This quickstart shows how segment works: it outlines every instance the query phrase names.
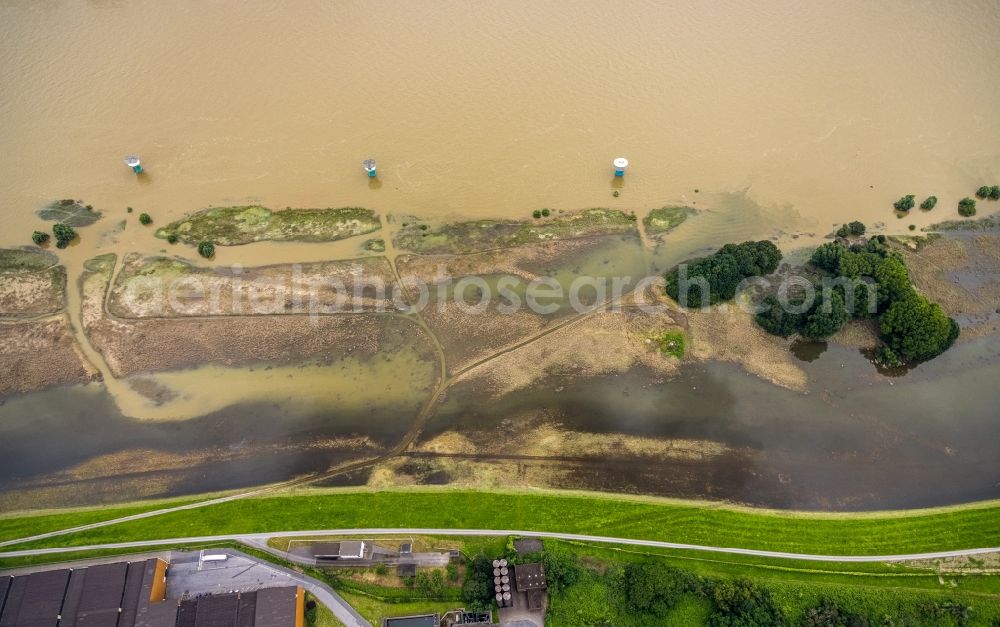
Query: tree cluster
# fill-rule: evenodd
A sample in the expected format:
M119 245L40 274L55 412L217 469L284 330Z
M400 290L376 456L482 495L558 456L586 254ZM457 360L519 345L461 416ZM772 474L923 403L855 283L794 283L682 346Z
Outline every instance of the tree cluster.
M761 312L755 317L759 325L770 333L785 337L797 333L807 338L822 339L835 333L849 320L876 315L884 344L877 353L879 361L890 366L929 359L949 348L959 334L959 327L954 320L946 316L940 306L917 292L911 284L907 268L900 255L889 249L883 236L877 236L862 244L846 245L842 242L828 242L814 250L810 263L826 272L833 285L814 284L813 289L818 298L806 310L806 290L789 295L783 304L775 295L768 295L761 302Z
M775 272L782 257L777 247L769 240L743 242L739 244L728 244L710 256L694 260L686 264L686 273L682 277L681 269L684 264L673 269L666 274L666 293L684 307L700 308L732 299L736 294L741 282L748 277L763 276Z
M697 592L701 589L701 582L694 573L676 568L653 564L631 563L626 565L621 575L619 589L630 612L637 614L648 614L661 618L667 616L680 600L683 594Z
M467 564L465 580L462 587L462 596L467 608L472 611L479 612L491 611L493 600L493 571L492 560L483 554L478 554Z

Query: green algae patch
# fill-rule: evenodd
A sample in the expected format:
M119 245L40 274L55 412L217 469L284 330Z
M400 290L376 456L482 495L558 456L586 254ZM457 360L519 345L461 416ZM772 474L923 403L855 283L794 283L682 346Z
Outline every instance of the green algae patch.
M675 357L679 359L684 357L685 351L685 337L682 331L676 330L669 330L661 333L654 338L659 349L662 354Z
M426 254L479 252L494 248L504 248L538 243L548 241L606 235L633 234L637 232L635 216L616 209L596 208L556 215L550 218L531 222L508 220L479 220L446 224L433 228L417 221L405 221L395 239L396 248Z
M328 242L373 232L381 228L380 221L372 210L354 207L310 209L289 209L275 211L259 206L209 208L158 229L155 236L167 240L172 234L189 245L207 241L226 246L240 245L261 241L285 241Z
M643 220L644 227L648 235L661 235L669 232L676 228L685 221L689 216L695 214L696 210L692 208L684 206L668 206L651 210Z
M386 248L385 241L382 239L369 239L363 243L362 247L364 251L380 253L385 252Z

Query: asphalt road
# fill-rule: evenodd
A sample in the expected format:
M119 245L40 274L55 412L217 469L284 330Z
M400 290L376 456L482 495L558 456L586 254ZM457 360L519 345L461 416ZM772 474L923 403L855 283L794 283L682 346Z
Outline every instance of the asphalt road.
M891 562L964 556L1000 552L1000 547L978 548L935 552L889 555L820 555L728 547L706 546L658 541L579 534L533 531L529 530L404 528L398 529L375 528L371 529L332 529L187 537L66 547L28 549L0 552L0 558L20 557L106 549L130 549L144 547L185 545L223 541L235 541L258 547L270 537L302 537L332 535L377 536L386 535L479 536L522 536L658 548L695 550L718 553L828 562Z

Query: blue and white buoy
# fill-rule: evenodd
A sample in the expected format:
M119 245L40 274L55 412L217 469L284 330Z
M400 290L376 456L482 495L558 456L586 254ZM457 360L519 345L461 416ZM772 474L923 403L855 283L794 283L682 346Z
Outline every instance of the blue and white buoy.
M135 174L139 174L143 172L139 157L135 155L129 155L124 158L125 164L132 169Z
M369 178L375 178L377 175L376 163L374 159L369 158L363 162L363 166Z
M628 160L623 157L619 157L614 159L613 163L614 167L614 175L617 177L623 177L626 169L628 165Z

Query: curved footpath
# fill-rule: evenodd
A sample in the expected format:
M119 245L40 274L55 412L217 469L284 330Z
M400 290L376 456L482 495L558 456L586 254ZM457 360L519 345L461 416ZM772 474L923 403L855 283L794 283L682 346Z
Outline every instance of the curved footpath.
M64 547L31 549L0 552L0 559L94 550L123 549L162 546L185 545L223 541L235 541L258 547L269 538L282 538L347 535L375 536L394 535L467 536L524 536L576 541L660 548L694 550L720 553L800 560L834 562L884 562L944 558L1000 552L1000 547L979 548L934 552L891 555L818 555L728 547L706 546L670 542L555 532L539 532L527 530L403 528L369 528L365 529L329 529L188 537Z

